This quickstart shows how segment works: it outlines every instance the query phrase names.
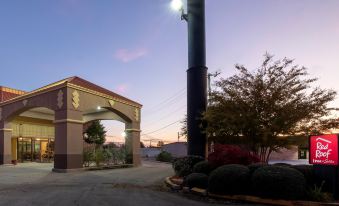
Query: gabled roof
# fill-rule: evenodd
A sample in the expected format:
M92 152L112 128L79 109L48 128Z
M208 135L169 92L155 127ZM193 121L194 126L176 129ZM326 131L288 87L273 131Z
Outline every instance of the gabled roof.
M0 86L0 102L2 102L13 98L24 94L27 92L11 88L2 86Z
M30 92L23 92L20 96L20 97L18 95L14 96L14 95L10 96L5 100L2 101L8 101L23 97L25 96L29 96L36 93L42 93L44 92L63 85L66 86L74 86L78 88L91 91L100 94L104 94L102 95L108 96L113 99L120 100L127 103L140 107L142 106L142 105L125 97L99 86L86 80L76 76L73 76L47 85L43 87L37 89ZM21 90L16 90L19 91Z
M120 95L104 88L97 85L79 77L75 76L67 79L68 83L70 83L76 85L101 93L126 101L140 106L142 105L138 103Z

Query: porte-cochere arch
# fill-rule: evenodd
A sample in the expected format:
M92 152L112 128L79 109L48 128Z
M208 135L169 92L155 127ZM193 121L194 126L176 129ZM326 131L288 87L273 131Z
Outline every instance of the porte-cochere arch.
M125 131L127 135L126 143L130 151L133 155L133 164L136 166L140 165L140 129L141 109L142 105L78 77L72 77L54 83L28 93L21 94L13 98L0 102L0 164L7 164L11 162L12 158L11 144L12 132L11 122L15 117L24 112L33 110L38 113L40 108L46 108L50 111L49 114L53 113L53 119L52 123L55 129L54 161L54 171L67 171L82 168L83 162L82 158L83 148L83 124L94 119L108 119L120 121L125 123Z

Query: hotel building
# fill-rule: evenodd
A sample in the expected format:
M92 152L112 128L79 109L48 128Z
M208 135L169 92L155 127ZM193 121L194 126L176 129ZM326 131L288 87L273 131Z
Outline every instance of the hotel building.
M6 87L0 87L0 164L9 164L14 161L19 162L35 161L38 162L49 162L54 161L54 171L65 172L82 168L83 164L82 160L83 152L83 129L85 124L95 120L116 120L125 123L126 141L125 143L130 153L133 154L133 164L137 167L140 163L140 132L141 104L78 77L70 77L35 90L27 92Z

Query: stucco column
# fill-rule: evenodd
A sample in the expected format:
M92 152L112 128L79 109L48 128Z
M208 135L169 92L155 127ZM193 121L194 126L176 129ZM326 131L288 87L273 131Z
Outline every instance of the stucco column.
M138 122L134 122L132 123L126 123L125 129L126 137L126 142L125 142L128 153L128 154L132 155L133 160L132 161L133 165L136 166L140 166L141 164L140 144L140 131L141 133L140 127L140 123Z
M0 165L3 164L10 164L12 159L11 150L11 143L12 131L11 127L9 123L5 123L4 121L0 121Z
M55 142L54 167L53 171L60 172L66 172L79 169L83 167L83 131L82 114L80 111L68 110L61 111L57 111L55 114Z

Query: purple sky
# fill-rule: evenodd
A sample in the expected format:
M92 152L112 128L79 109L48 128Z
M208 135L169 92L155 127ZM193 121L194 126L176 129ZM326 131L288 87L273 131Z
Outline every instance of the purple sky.
M143 104L142 129L144 133L151 132L183 118L186 111L185 89L186 85L187 53L187 32L185 22L179 21L179 14L170 9L170 0L62 0L54 1L38 0L32 1L13 0L0 2L0 69L2 73L0 77L0 85L26 90L31 90L66 77L77 75L130 98ZM312 75L320 78L319 85L326 88L332 88L339 91L337 80L339 65L339 1L335 0L206 0L207 52L207 64L210 71L221 70L223 78L234 74L234 64L239 63L254 69L261 63L263 54L267 51L279 58L287 57L295 59L298 64L306 66ZM149 135L154 138L175 140L180 127L179 122L165 129ZM119 136L123 129L122 123L106 123L110 135Z

